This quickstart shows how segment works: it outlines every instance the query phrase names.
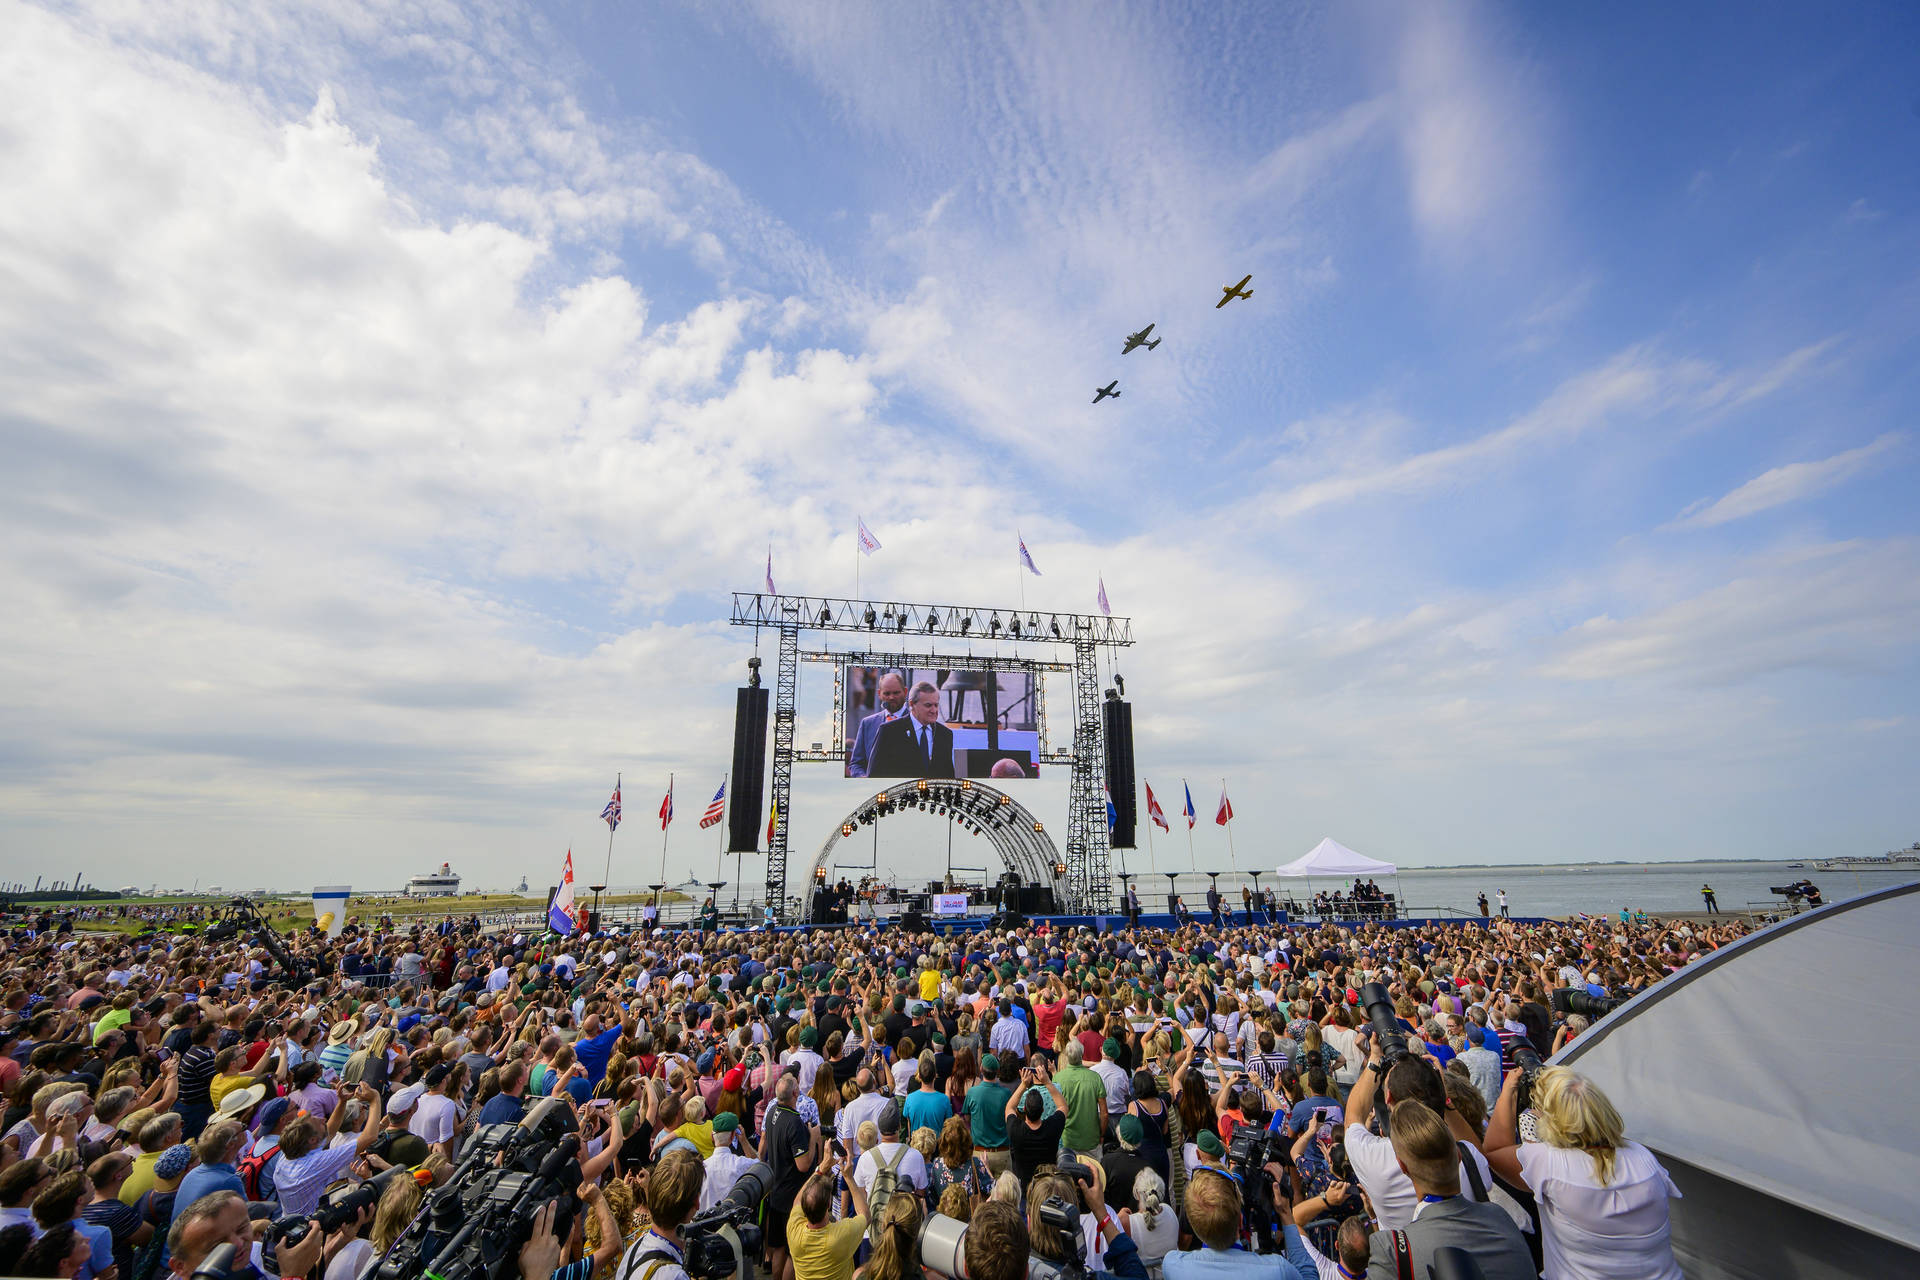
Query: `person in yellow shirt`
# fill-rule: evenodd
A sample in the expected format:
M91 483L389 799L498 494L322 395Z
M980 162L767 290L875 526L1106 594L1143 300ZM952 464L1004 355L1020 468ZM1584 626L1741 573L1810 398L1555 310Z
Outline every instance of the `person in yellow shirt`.
M270 1073L277 1064L279 1058L273 1053L262 1053L258 1064L250 1071L236 1069L243 1060L245 1051L243 1046L235 1045L219 1051L214 1058L215 1075L209 1084L209 1098L214 1107L218 1108L223 1098L234 1090L251 1086Z
M143 1195L154 1189L156 1182L155 1164L162 1155L181 1140L185 1123L179 1113L165 1112L146 1120L136 1135L140 1151L128 1176L119 1188L118 1197L123 1204L136 1205Z
M859 1213L835 1222L829 1220L833 1189L833 1166L810 1177L796 1198L787 1223L787 1241L796 1280L851 1280L855 1255L866 1232L867 1219Z
M929 1004L936 1003L939 997L941 981L940 973L929 956L923 955L919 957L920 972L919 977L920 999Z
M711 1157L716 1146L712 1124L707 1120L704 1101L697 1093L686 1100L683 1122L674 1130L679 1136L694 1144L702 1161Z

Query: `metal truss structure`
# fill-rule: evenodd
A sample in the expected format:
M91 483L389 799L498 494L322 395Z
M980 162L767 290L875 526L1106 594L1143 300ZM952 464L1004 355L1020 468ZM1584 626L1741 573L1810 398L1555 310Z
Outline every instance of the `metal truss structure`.
M832 832L816 854L803 883L807 890L826 880L828 863L837 844L863 827L895 814L917 809L960 823L969 833L981 835L992 843L1007 868L1019 872L1027 885L1053 886L1057 901L1067 892L1065 870L1056 845L1036 816L1017 800L983 781L920 779L899 783L861 802Z
M769 903L787 903L786 880L800 635L805 630L861 634L890 640L933 637L990 643L1071 645L1072 664L993 655L877 653L865 651L808 651L806 660L837 663L870 661L872 665L1000 667L1036 671L1072 670L1074 687L1073 737L1069 751L1042 753L1041 761L1070 764L1065 876L1055 895L1069 911L1100 912L1110 908L1109 838L1103 794L1105 759L1100 713L1098 650L1132 645L1131 619L1097 614L755 593L733 593L730 625L777 631L779 644L773 707L772 798L774 817L767 855L766 894ZM807 751L805 760L838 760L840 752L823 749Z

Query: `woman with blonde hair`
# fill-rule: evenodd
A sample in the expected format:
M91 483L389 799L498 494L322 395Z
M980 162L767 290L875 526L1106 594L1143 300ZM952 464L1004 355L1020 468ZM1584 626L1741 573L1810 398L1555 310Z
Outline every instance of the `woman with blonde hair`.
M1119 1213L1120 1227L1133 1239L1151 1280L1158 1280L1162 1273L1162 1259L1177 1246L1179 1230L1177 1215L1166 1203L1166 1185L1155 1170L1147 1167L1136 1174L1132 1189L1138 1213L1123 1209Z
M917 1243L923 1216L917 1197L909 1194L890 1196L879 1220L872 1229L873 1251L866 1265L858 1274L859 1280L918 1280L921 1271Z
M1509 1071L1486 1135L1484 1154L1496 1173L1529 1186L1540 1205L1545 1280L1628 1277L1638 1280L1683 1280L1672 1252L1668 1201L1681 1194L1655 1156L1642 1145L1628 1140L1619 1113L1593 1081L1567 1068L1552 1065L1539 1071L1532 1088L1532 1113L1538 1141L1518 1142L1517 1087L1522 1071Z
M391 1179L380 1197L368 1239L375 1255L382 1255L391 1247L415 1216L425 1191L414 1178L402 1175Z

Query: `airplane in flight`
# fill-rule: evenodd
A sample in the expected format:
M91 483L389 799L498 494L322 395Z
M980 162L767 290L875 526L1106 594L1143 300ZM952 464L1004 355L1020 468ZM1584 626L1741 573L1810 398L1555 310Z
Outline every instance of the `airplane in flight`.
M1127 337L1124 344L1122 355L1126 354L1138 347L1144 346L1150 350L1157 347L1161 339L1147 340L1148 336L1152 331L1155 325L1151 323L1142 330Z
M1251 280L1250 273L1237 284L1223 287L1223 298L1216 305L1216 309L1222 308L1229 302L1237 298L1248 298L1252 297L1252 291L1245 287Z
M1121 393L1117 389L1117 379L1102 388L1097 388L1095 397L1092 403L1097 404L1106 398L1118 398Z

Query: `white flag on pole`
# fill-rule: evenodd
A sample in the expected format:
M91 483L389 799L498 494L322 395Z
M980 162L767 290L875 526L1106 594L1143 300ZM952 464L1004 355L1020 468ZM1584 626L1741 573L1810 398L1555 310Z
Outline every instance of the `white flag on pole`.
M771 562L771 549L769 548L766 565L765 582L766 594L771 595L778 595L772 575Z
M859 549L862 554L870 556L881 548L881 544L864 524L863 518L857 517L857 538Z
M1019 557L1023 566L1035 576L1042 576L1022 538L1017 532Z
M1111 616L1111 610L1108 597L1104 587L1103 575L1099 580L1099 586L1097 596L1097 603L1103 615Z

